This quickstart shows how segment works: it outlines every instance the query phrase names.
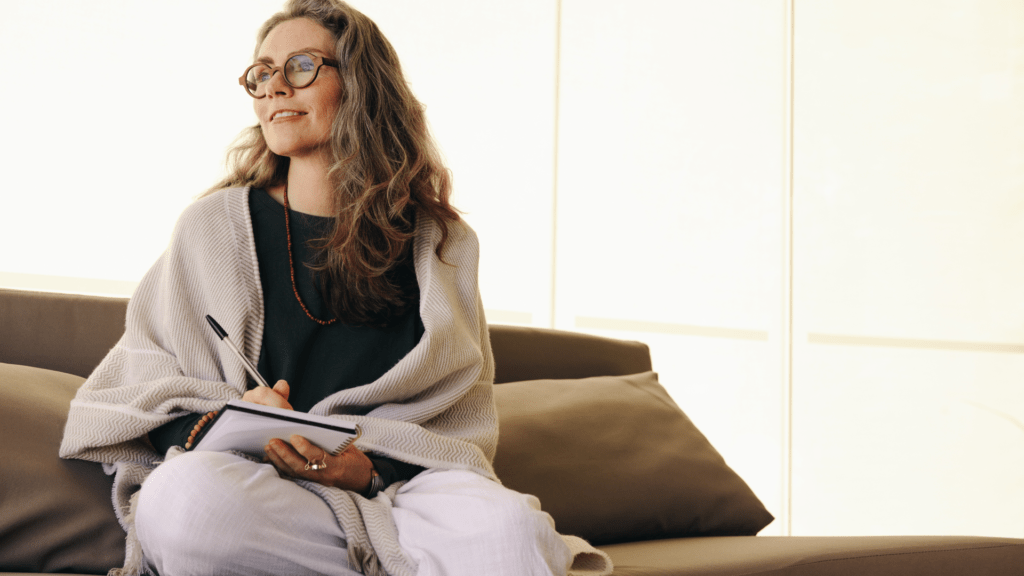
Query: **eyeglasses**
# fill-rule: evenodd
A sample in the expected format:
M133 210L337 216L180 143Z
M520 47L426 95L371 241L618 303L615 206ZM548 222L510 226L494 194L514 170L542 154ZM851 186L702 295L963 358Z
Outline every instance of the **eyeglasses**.
M299 53L290 57L282 67L274 67L265 63L256 63L249 67L239 79L239 84L245 88L248 94L254 98L262 98L266 96L266 85L276 71L282 71L285 82L293 88L298 89L309 86L317 78L319 70L323 65L339 68L339 62L333 59L320 57L309 53Z

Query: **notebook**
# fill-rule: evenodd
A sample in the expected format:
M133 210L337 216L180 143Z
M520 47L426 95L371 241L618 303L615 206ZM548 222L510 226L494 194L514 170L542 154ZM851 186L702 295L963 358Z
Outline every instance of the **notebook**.
M330 454L336 455L342 452L362 434L358 425L338 419L266 406L232 399L200 432L193 450L218 451L239 451L262 459L265 455L263 448L273 437L287 441L292 434L300 435Z

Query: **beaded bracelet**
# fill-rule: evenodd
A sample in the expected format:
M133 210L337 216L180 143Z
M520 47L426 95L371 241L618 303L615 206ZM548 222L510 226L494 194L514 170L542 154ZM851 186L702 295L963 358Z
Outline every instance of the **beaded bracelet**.
M212 411L204 415L194 427L191 432L185 445L185 450L190 450L196 437L199 432L219 411Z

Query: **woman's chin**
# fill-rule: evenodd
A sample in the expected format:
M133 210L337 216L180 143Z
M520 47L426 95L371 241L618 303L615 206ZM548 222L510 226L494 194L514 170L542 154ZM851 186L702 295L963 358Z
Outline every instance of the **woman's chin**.
M289 158L293 161L309 158L313 158L323 156L324 146L318 145L313 145L303 142L273 142L268 140L268 146L275 155Z

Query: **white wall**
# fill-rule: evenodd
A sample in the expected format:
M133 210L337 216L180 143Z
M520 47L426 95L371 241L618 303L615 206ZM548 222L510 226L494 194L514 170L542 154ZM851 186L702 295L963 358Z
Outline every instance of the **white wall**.
M779 519L764 534L976 534L1024 537L1024 199L1024 5L1017 0L735 0L701 1L523 0L519 2L357 0L393 41L455 175L456 200L482 241L481 283L490 321L570 329L649 342L663 384ZM5 174L0 235L0 286L127 294L163 248L179 211L218 177L226 144L255 117L236 79L251 57L254 30L280 3L263 0L194 0L163 4L128 0L57 1L45 19L28 2L0 0L0 52L11 59L0 100L8 115L0 142L0 171ZM23 61L39 70L25 77Z
M192 198L212 185L222 171L225 147L246 125L255 123L250 100L236 81L251 60L256 27L281 3L263 0L147 2L132 0L55 0L46 4L45 17L39 3L0 0L0 50L8 64L0 99L6 118L0 143L4 223L0 228L0 283L15 286L128 294L165 246L176 217Z
M783 510L784 381L783 369L786 173L786 10L783 1L729 0L698 3L640 1L626 2L562 1L561 71L559 112L556 327L647 341L665 387L777 517ZM781 533L783 521L772 525L766 533Z
M845 534L899 532L1024 536L1024 3L1017 1L863 1L853 2L796 2L794 231L793 530L799 533Z

